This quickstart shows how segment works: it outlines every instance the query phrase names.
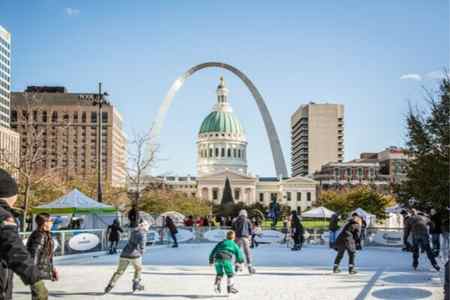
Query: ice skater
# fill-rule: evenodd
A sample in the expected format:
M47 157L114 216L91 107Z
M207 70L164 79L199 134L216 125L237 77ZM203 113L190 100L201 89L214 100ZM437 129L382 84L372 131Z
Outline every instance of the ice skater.
M167 216L165 219L165 225L168 229L171 237L174 243L172 247L172 248L176 248L178 247L178 243L176 235L178 232L177 228L174 222L170 216Z
M235 294L239 292L234 286L233 278L234 276L233 264L232 260L235 255L236 263L240 264L244 262L243 255L239 247L235 242L235 235L234 231L228 231L225 239L217 244L212 251L209 257L209 265L215 264L216 276L214 284L216 293L221 293L221 282L225 273L227 277L227 290L228 294Z
M336 240L335 244L335 248L338 252L335 259L333 271L335 273L340 273L339 265L346 251L347 251L349 258L349 268L348 270L349 274L356 274L357 272L355 269L355 262L356 250L361 250L360 239L360 234L362 219L355 213L353 213L351 218L343 228Z
M295 210L291 212L291 234L294 241L294 247L290 250L295 251L300 251L302 247L304 240L304 228L298 215L297 210L296 212Z
M252 234L252 225L248 217L247 210L243 209L239 212L239 216L233 221L232 228L234 230L236 237L236 242L243 250L245 257L249 273L253 274L256 272L254 267L252 265L252 258L250 246L251 241L250 241ZM236 265L236 271L241 271L241 265Z
M124 248L120 256L119 263L116 271L113 275L105 289L105 294L109 293L115 285L118 280L124 273L130 264L134 267L134 276L132 284L132 288L133 292L139 290L144 290L144 287L141 283L142 257L144 253L146 241L146 236L149 229L149 224L145 221L141 221L138 226L131 231L129 240L127 244Z
M120 233L124 232L120 226L119 221L120 220L116 219L115 219L112 224L108 226L106 234L109 242L110 244L109 250L109 254L117 254L117 249L120 238Z

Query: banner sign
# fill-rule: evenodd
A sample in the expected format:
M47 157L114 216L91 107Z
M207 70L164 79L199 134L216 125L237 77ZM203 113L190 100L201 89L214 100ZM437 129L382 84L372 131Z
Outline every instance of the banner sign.
M82 233L74 236L69 240L69 247L74 250L77 251L85 251L90 250L94 248L98 245L100 241L98 236L94 234L90 233Z

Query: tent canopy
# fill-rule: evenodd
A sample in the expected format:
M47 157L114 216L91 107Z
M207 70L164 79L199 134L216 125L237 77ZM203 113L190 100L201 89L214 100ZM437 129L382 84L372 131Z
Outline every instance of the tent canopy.
M365 218L365 219L369 218L373 218L376 216L367 212L361 208L358 208L351 213L351 214L356 213L361 217Z
M96 200L92 199L76 189L75 189L66 195L59 198L52 202L47 204L41 205L32 209L32 212L35 213L46 212L52 214L62 214L85 213L108 213L115 212L118 210L112 206L97 202Z
M332 211L324 207L319 207L312 209L302 214L301 216L307 218L331 218L331 217L335 212Z

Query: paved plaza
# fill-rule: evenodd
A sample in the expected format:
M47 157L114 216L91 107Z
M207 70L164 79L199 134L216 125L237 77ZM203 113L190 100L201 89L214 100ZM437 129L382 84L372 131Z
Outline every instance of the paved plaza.
M337 275L330 273L335 252L323 246L306 246L301 252L292 252L284 245L262 245L254 251L255 264L257 268L257 274L252 276L244 273L236 277L236 286L241 292L232 299L258 300L263 299L286 300L303 299L332 300L366 299L443 299L441 279L442 274L432 271L425 257L421 257L419 270L415 272L411 271L410 254L402 252L398 249L380 248L367 248L358 254L357 261L359 274L350 276L346 273L346 258L342 266L343 272ZM57 260L56 264L60 272L60 282L49 282L50 299L160 299L174 300L183 299L220 299L228 296L213 294L214 269L208 266L208 255L214 244L182 244L180 248L174 249L163 246L148 248L144 260L143 280L146 288L144 292L130 293L132 273L131 269L121 278L111 294L103 296L102 292L116 266L118 256L104 256ZM30 299L27 288L17 279L14 300Z

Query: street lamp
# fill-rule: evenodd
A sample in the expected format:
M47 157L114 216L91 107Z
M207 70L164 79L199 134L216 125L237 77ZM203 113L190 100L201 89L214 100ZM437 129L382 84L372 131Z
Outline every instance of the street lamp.
M109 103L105 99L109 94L105 92L102 93L102 85L101 81L98 85L98 94L94 96L93 106L97 106L98 110L97 125L97 165L97 202L103 202L102 194L102 126L102 105Z

